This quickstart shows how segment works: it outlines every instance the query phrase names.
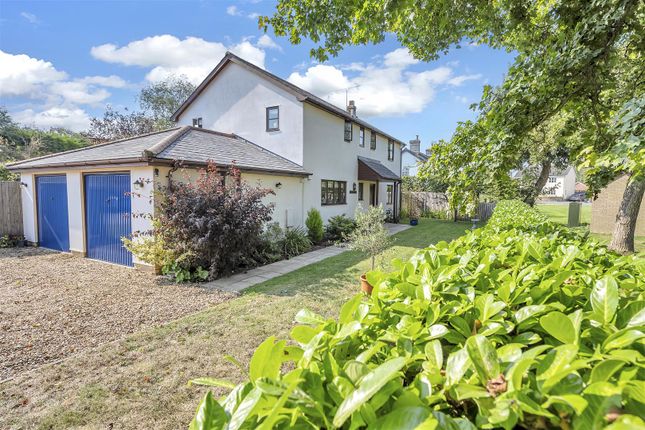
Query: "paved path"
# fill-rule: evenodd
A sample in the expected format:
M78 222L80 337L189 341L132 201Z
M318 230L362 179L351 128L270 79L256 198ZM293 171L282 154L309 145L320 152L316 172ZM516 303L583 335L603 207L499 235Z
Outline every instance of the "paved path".
M339 254L346 251L346 249L334 246L324 248L309 252L287 260L283 260L228 277L215 280L204 284L204 287L217 289L230 292L239 292L252 286L265 281L282 275ZM385 224L391 234L395 234L405 230L411 227L409 225L397 224Z

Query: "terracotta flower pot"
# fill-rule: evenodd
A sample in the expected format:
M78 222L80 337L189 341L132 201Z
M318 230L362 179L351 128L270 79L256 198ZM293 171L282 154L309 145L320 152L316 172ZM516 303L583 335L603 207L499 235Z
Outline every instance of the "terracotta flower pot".
M361 290L367 295L371 295L373 288L373 286L368 282L365 274L360 275L360 280Z

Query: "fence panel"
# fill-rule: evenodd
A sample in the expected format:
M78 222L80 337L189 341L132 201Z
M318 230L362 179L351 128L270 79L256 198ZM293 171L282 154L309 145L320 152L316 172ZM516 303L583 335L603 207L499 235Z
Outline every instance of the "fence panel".
M22 207L21 200L21 195L20 182L14 181L0 181L0 236L7 235L23 235Z
M481 222L485 222L491 217L497 202L482 202L478 204L477 213L477 217Z

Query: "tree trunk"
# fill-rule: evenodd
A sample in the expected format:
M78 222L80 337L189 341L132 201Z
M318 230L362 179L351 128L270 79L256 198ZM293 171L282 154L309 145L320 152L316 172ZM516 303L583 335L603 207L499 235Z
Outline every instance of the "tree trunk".
M609 248L621 254L625 254L634 252L634 239L636 224L641 204L645 190L645 177L641 176L640 177L630 176L616 217L616 221L612 238Z
M549 176L551 168L551 158L547 158L542 161L541 166L541 170L539 175L534 185L534 188L531 193L527 195L524 201L531 206L534 206L537 197L541 192L544 187L547 183Z

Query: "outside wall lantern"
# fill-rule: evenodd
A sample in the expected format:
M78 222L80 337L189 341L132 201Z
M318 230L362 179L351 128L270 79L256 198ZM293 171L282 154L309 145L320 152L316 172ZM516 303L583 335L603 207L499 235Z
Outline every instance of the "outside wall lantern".
M144 187L144 182L143 178L140 178L133 182L135 189L140 189Z
M275 186L278 190L279 189L282 187L282 183L280 182L279 182L275 184Z

